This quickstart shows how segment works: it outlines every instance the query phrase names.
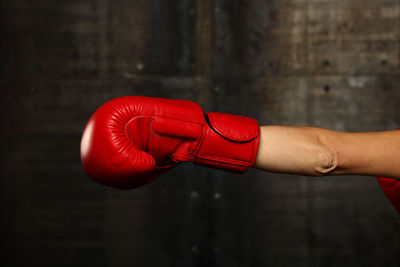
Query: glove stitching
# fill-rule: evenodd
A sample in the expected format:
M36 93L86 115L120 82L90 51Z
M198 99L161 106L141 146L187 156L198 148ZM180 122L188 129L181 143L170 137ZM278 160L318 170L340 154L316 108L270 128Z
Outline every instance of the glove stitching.
M238 138L241 139L245 138L249 138L253 135L234 135L226 131L217 124L212 126L214 127L212 128L215 128L222 132L226 135L230 137ZM250 140L242 141L237 141L240 142L247 142L255 138L256 137L252 137ZM236 141L235 139L234 141Z
M132 120L138 117L152 117L152 121L153 120L156 118L165 118L173 120L181 121L182 122L191 123L199 125L203 125L202 123L194 122L193 121L177 119L172 117L158 115L150 114L142 114L138 115L133 115L135 116L127 120L125 124L127 124Z
M207 154L199 154L195 156L197 157L204 160L211 160L221 162L221 163L232 164L243 166L246 166L249 165L245 163L249 163L252 161L243 160L239 160L227 157L214 157ZM227 159L233 162L227 162L226 159Z
M213 130L219 134L220 134L218 131L222 132L225 135L229 137L234 138L242 139L247 138L247 139L251 137L251 139L243 141L244 140L233 140L231 141L240 142L249 142L255 139L258 135L258 132L254 138L252 134L244 135L235 135L228 132L222 128L221 127L217 122L212 122L213 120L209 118L208 114L205 113L206 121L208 124ZM217 129L217 131L216 131L213 129ZM224 136L223 136L223 137L227 138Z

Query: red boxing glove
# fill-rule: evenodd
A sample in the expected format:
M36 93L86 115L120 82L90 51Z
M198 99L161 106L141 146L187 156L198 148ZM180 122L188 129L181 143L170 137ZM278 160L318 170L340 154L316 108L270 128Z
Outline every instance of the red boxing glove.
M251 118L221 113L204 113L199 105L191 101L137 96L129 96L115 99L104 104L92 115L83 133L81 144L81 160L86 173L94 180L102 184L122 189L136 188L152 181L164 172L182 162L192 161L196 164L234 172L241 173L251 168L255 161L258 149L260 131L257 121Z

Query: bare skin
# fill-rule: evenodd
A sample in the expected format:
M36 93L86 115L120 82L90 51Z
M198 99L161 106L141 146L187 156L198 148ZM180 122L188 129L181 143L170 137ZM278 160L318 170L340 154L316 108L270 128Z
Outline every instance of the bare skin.
M260 144L255 164L255 168L273 172L313 176L336 175L356 175L381 176L400 179L400 130L391 131L356 133L347 133L312 127L282 126L261 126L261 133Z

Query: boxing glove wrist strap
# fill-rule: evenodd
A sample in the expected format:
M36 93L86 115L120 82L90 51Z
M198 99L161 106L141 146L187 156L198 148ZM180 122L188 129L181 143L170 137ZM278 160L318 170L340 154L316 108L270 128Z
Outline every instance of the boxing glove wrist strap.
M203 135L198 147L194 154L195 158L193 163L197 164L221 169L234 172L241 173L251 168L256 158L259 142L260 129L256 120L251 118L229 114L213 112L205 114L206 123L207 125L204 129Z

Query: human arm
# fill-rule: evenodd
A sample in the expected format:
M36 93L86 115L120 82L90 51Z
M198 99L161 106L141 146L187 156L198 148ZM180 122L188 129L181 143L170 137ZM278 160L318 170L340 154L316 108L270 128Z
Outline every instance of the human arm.
M400 178L400 131L391 131L356 133L347 133L313 127L285 126L261 126L260 144L254 168L274 172L314 176L335 175L356 175L383 176L395 178Z

